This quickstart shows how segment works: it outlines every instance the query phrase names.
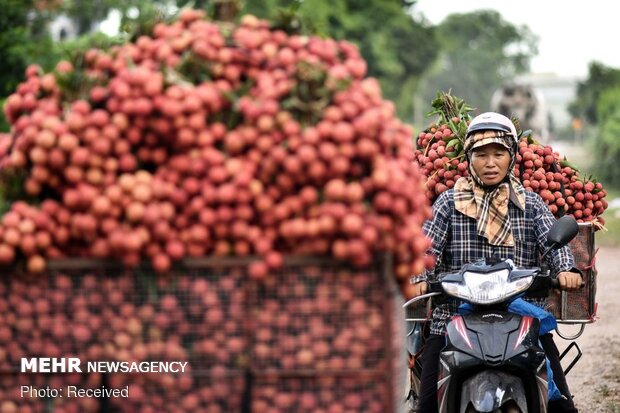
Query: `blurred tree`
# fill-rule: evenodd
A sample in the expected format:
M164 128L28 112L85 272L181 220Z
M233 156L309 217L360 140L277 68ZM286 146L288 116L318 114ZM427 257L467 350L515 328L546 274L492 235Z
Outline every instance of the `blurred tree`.
M482 10L464 14L450 14L438 27L438 36L441 50L437 65L429 75L424 78L423 98L429 102L435 97L437 91L446 91L451 90L454 95L461 96L473 107L485 110L489 107L492 94L503 82L529 70L530 59L537 53L537 39L527 26L518 27L504 20L498 12L493 10Z
M63 10L65 14L73 20L76 26L77 32L80 36L91 32L96 24L106 18L108 13L111 8L119 8L124 4L132 2L130 1L106 0L65 0L63 3Z
M597 161L593 164L593 172L605 183L616 187L620 187L620 170L617 166L620 155L620 119L620 81L613 86L608 86L607 90L600 92L595 109L596 113L596 120L598 124L597 132L591 144L594 157Z
M591 124L597 124L599 120L598 117L599 112L598 108L601 95L606 91L615 86L620 86L620 69L608 67L598 62L592 62L589 66L589 72L586 80L578 83L576 99L569 105L569 112L576 118L582 119Z
M130 10L135 9L138 15L146 13L155 8L160 9L172 3L166 0L67 0L62 1L62 12L72 19L76 25L78 35L90 34L96 28L97 24L106 19L111 10L118 10L123 18L127 18Z
M27 65L31 63L36 63L47 69L53 67L55 59L51 40L46 30L46 24L54 13L55 2L38 0L0 0L0 61L2 65L0 72L0 104L11 93L24 78ZM8 125L0 111L0 131L8 131Z

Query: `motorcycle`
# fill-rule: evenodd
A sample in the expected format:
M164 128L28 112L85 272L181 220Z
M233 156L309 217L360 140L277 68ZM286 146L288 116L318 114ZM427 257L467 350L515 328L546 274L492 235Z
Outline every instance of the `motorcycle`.
M544 266L539 268L516 268L510 259L487 258L463 266L459 272L440 275L437 281L428 281L429 293L413 298L402 306L407 308L430 297L439 296L457 298L469 307L467 313L452 316L447 324L446 346L441 350L437 394L440 413L454 412L467 413L481 412L510 413L546 413L548 398L548 370L544 351L539 343L539 319L530 315L517 314L511 306L524 293L548 294L550 288L560 287ZM423 323L417 322L409 333L408 350L413 359L410 364L411 384L410 396L413 402L419 389L421 362L419 356L424 334ZM551 251L567 245L578 233L578 225L572 217L565 216L557 221L548 233L547 248L541 261ZM578 357L570 363L569 370L576 363L582 352L577 347Z

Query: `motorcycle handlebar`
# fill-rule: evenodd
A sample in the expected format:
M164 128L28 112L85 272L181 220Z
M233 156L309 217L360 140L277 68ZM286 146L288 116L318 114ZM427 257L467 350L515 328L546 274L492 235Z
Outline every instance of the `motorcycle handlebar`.
M557 289L561 288L560 287L560 284L558 279L556 278L551 278L550 281L550 288Z
M429 281L431 280L427 281L428 288L428 292L431 293L442 293L443 291L441 284L441 281Z

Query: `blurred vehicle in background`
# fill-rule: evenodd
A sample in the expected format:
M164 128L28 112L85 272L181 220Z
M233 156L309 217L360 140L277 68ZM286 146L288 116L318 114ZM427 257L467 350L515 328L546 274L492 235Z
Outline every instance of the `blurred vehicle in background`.
M550 134L549 115L543 94L531 84L517 81L509 81L504 83L493 94L490 105L492 110L503 114L508 117L517 117L520 122L522 130L532 130L533 136L542 143L548 144L550 139Z

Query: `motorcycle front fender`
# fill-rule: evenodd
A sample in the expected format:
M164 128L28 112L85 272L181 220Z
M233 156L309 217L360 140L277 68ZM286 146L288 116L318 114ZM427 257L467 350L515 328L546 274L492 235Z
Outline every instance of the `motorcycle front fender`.
M514 401L522 412L528 412L525 388L520 378L510 374L505 373L501 371L485 370L465 380L463 384L461 395L461 402L459 412L464 413L470 403L478 412L493 412L499 409L510 400Z

